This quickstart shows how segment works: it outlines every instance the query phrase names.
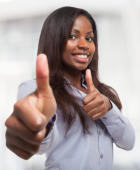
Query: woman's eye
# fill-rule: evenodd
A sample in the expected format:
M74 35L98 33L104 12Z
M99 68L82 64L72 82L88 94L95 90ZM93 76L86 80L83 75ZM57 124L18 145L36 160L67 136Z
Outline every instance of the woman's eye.
M93 40L93 37L86 37L86 40L90 42L94 41Z
M76 37L75 35L71 35L70 34L69 39L73 40L77 38Z

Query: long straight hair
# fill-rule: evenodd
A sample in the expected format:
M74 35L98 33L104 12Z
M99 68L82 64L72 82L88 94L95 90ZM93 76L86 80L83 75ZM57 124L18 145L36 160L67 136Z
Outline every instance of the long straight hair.
M94 36L95 52L92 60L88 67L90 68L94 84L97 89L115 103L118 108L121 109L122 107L121 103L117 94L115 90L109 86L105 85L105 84L100 82L98 75L98 48L97 31L95 22L91 15L86 11L82 9L73 7L63 7L56 10L49 15L45 21L43 25L39 41L38 50L38 54L43 53L47 55L48 59L49 66L50 72L50 84L53 90L56 101L59 109L61 109L63 118L67 125L67 130L65 131L68 131L75 120L76 119L76 115L78 114L82 125L84 134L89 132L89 126L87 122L87 118L86 114L83 114L83 112L82 107L78 104L77 99L76 97L69 93L68 89L71 87L64 77L62 69L62 57L67 41L69 38L75 20L78 16L82 15L86 17L89 21L91 23Z

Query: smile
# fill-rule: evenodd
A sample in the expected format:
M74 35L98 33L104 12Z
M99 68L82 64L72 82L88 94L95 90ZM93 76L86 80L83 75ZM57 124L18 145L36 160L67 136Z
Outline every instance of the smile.
M77 61L83 63L87 63L89 59L88 55L89 57L89 54L82 54L74 53L76 54L72 54L76 60Z
M87 55L75 55L79 58L87 58Z

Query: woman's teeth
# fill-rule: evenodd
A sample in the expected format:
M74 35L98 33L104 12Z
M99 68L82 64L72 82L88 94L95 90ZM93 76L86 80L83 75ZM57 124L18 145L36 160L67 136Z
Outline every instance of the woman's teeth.
M75 55L79 58L87 58L87 55Z

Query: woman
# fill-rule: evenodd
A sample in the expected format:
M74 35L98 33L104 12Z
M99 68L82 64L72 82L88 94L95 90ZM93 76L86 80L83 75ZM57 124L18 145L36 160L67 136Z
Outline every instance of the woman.
M113 142L119 147L128 150L133 149L135 137L133 128L128 120L121 114L121 103L117 94L114 89L100 82L98 75L98 51L97 32L95 22L89 13L82 9L70 7L64 7L54 11L45 21L42 30L39 43L38 54L36 65L36 81L34 80L23 83L19 88L18 100L14 106L14 110L12 114L6 121L7 130L6 135L6 143L8 148L23 159L28 159L38 151L38 153L45 153L47 157L45 167L46 170L54 170L58 169L65 170L111 170L113 162Z

